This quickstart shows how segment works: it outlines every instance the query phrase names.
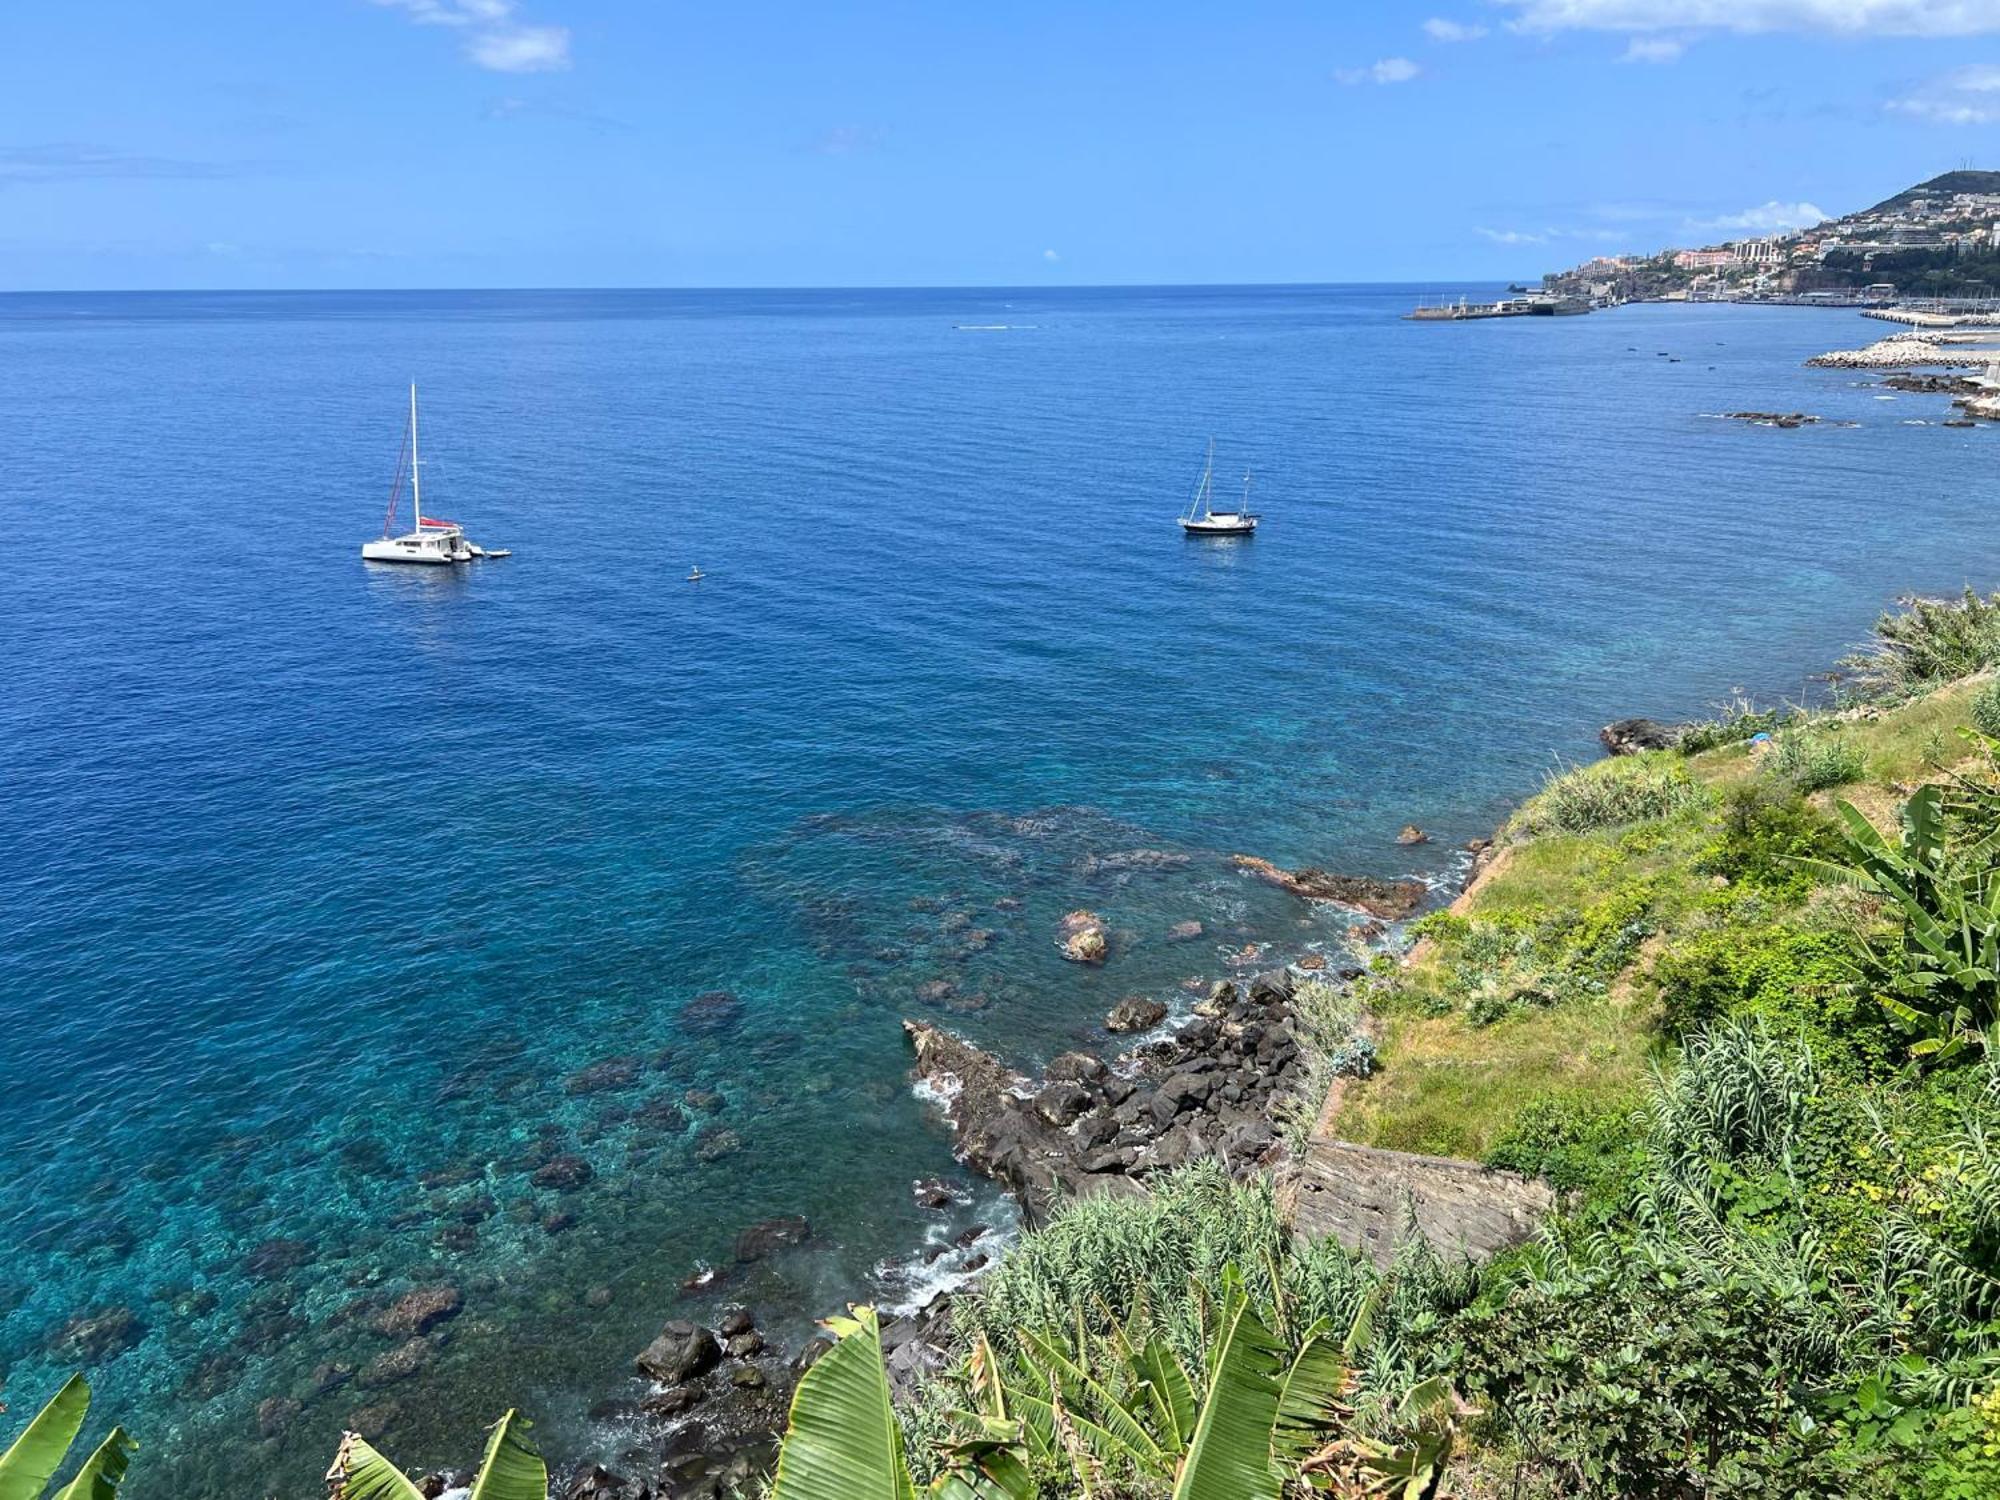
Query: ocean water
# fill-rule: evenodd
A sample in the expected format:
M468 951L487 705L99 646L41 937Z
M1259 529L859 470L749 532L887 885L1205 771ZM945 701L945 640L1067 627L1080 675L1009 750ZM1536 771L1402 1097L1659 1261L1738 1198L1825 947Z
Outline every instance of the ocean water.
M940 1123L908 1086L901 1017L939 1018L1027 1063L1101 1036L1104 1009L1341 942L1344 925L1236 872L1227 855L1439 879L1557 757L1586 758L1607 718L1695 713L1733 691L1798 695L1899 591L1991 582L1994 432L1936 428L1946 404L1799 362L1881 331L1846 312L1645 306L1582 318L1431 326L1400 321L1416 288L0 296L0 499L13 540L0 605L0 1358L17 1409L79 1364L141 1441L149 1493L313 1495L339 1428L360 1407L410 1468L472 1458L480 1428L508 1404L537 1412L552 1453L617 1455L633 1434L588 1413L637 1389L628 1361L666 1318L746 1299L786 1342L851 1296L897 1303L954 1271L922 1248L1007 1209L954 1168ZM364 566L356 549L380 525L410 378L423 385L427 506L513 558L440 572ZM387 1297L444 1279L466 1298L425 1369L392 1385L326 1384L392 1347L368 1322ZM1212 434L1225 493L1249 467L1266 528L1249 542L1186 542L1172 525ZM1101 911L1118 935L1101 971L1063 964L1052 931L1078 905ZM793 1212L812 1221L810 1243L752 1266L732 1261L744 1225ZM1736 409L1808 410L1842 422L1784 432L1715 418ZM913 1204L912 1179L962 1180L967 1201L942 1217ZM535 1186L535 1168L566 1155L591 1167L580 1189ZM303 1403L279 1442L255 1412L272 1395ZM727 1273L714 1290L682 1293L700 1264ZM1413 820L1436 836L1417 850L1392 841Z

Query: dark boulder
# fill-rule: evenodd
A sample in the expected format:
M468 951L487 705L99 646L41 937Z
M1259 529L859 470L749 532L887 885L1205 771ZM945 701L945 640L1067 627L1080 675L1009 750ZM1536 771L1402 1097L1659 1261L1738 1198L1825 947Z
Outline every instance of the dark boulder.
M1127 1033L1148 1030L1160 1023L1168 1013L1166 1005L1156 1000L1142 996L1131 996L1119 1001L1107 1014L1104 1025L1106 1030L1115 1033Z
M1070 1051L1059 1055L1050 1061L1044 1069L1044 1077L1052 1081L1082 1083L1101 1079L1110 1070L1100 1058L1082 1051Z
M1068 1126L1091 1108L1093 1101L1089 1092L1075 1083L1057 1082L1051 1084L1035 1097L1034 1106L1036 1114L1053 1126Z
M668 1386L679 1385L716 1367L722 1360L722 1348L707 1330L684 1319L667 1322L659 1335L634 1359L638 1371Z
M1630 755L1649 751L1672 749L1678 745L1686 726L1669 724L1643 717L1636 717L1616 721L1600 729L1598 738L1612 756Z

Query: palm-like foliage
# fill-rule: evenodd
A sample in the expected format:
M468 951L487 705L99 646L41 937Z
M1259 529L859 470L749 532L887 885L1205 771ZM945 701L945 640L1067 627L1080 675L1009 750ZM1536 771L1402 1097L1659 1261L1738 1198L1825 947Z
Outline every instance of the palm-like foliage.
M90 1389L80 1374L74 1376L52 1397L0 1457L0 1500L38 1500L56 1473L81 1430L90 1402ZM121 1427L114 1427L53 1500L113 1500L136 1445Z
M491 1429L482 1464L469 1493L469 1500L547 1500L547 1473L542 1459L525 1433L530 1424L512 1409ZM327 1477L330 1500L422 1500L422 1492L391 1462L357 1433L345 1433Z
M1274 1500L1307 1487L1359 1494L1388 1493L1388 1481L1434 1486L1449 1444L1334 1443L1352 1415L1344 1404L1352 1347L1365 1336L1372 1298L1345 1343L1334 1342L1321 1324L1303 1331L1296 1354L1259 1314L1240 1276L1230 1268L1209 1304L1208 1354L1198 1383L1164 1337L1138 1337L1139 1319L1098 1339L1079 1329L1075 1344L1028 1329L1013 1354L1003 1354L978 1334L955 1383L963 1402L948 1414L953 1436L935 1446L943 1466L926 1491L931 1500L1028 1500L1044 1494L1080 1493L1084 1498L1169 1493L1173 1500ZM829 1320L840 1341L809 1370L796 1390L772 1500L916 1500L882 1364L879 1331L873 1312L858 1308L853 1318ZM1414 1425L1427 1419L1413 1405L1406 1414Z
M1942 1063L1969 1049L1981 1050L2000 1010L2000 867L1994 863L2000 831L1990 832L1954 847L1947 835L1945 788L1929 784L1915 791L1902 808L1900 838L1893 843L1848 802L1838 806L1852 863L1800 859L1798 866L1830 881L1882 896L1901 929L1894 942L1864 935L1865 979L1872 980L1881 1006L1916 1036L1911 1055Z

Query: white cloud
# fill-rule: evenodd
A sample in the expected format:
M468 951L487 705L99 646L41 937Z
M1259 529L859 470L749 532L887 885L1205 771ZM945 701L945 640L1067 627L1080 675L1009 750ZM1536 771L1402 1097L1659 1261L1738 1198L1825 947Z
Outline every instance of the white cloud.
M1430 18L1423 23L1423 31L1433 40L1445 43L1460 43L1474 41L1487 35L1487 28L1482 25L1458 22L1442 18Z
M1422 71L1415 62L1403 57L1388 57L1363 68L1336 70L1334 76L1341 84L1350 86L1364 84L1390 85L1409 81L1419 76Z
M2000 32L2000 5L1993 0L1497 0L1519 13L1512 25L1527 31L1593 30L1619 32L1710 30L1743 33L1819 33L1846 36L1878 35L1924 37L1972 36Z
M1665 64L1675 62L1685 53L1686 44L1678 39L1662 37L1635 37L1629 43L1625 52L1619 60L1628 63Z
M1052 249L1045 249L1042 253L1042 258L1046 261L1052 263L1059 262L1062 258L1058 251Z
M464 51L468 59L478 66L495 72L519 73L563 70L571 66L569 29L551 24L529 24L518 19L515 0L372 0L377 5L401 11L417 24L453 28L465 32Z
M572 65L569 52L570 34L567 28L553 25L507 27L478 33L467 44L468 55L479 66L495 71L514 73L564 70Z
M2000 65L1975 65L1958 69L1929 81L1909 96L1890 101L1886 107L1891 111L1933 123L1958 126L1982 125L2000 122Z
M1553 231L1541 232L1508 229L1498 230L1482 226L1475 229L1476 234L1492 243L1505 246L1537 245L1547 243Z
M1808 201L1786 202L1773 200L1737 213L1723 215L1708 219L1690 219L1685 226L1691 230L1749 231L1765 235L1818 225L1829 217L1823 210Z

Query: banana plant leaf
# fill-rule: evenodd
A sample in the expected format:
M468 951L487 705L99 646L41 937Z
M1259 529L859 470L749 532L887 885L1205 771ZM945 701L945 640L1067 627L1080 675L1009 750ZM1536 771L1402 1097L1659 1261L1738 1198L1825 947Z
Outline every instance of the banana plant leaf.
M124 1477L137 1444L121 1427L115 1427L86 1461L69 1484L60 1491L55 1500L114 1500L119 1484Z
M343 1438L327 1477L331 1500L423 1500L423 1496L413 1483L385 1457L356 1433L347 1433Z
M780 1450L771 1500L915 1500L914 1487L905 1464L901 1429L892 1409L877 1320L872 1309L863 1307L850 1319L827 1320L839 1340L803 1375L793 1396L788 1429Z
M90 1389L81 1374L71 1376L0 1457L0 1500L37 1500L54 1474L83 1425L90 1401Z
M1279 1500L1280 1480L1272 1459L1273 1434L1280 1407L1284 1350L1250 1307L1238 1281L1226 1277L1218 1343L1209 1385L1171 1500Z
M529 1423L514 1410L510 1410L492 1429L479 1473L470 1491L469 1500L547 1500L547 1473L541 1456L525 1435Z

